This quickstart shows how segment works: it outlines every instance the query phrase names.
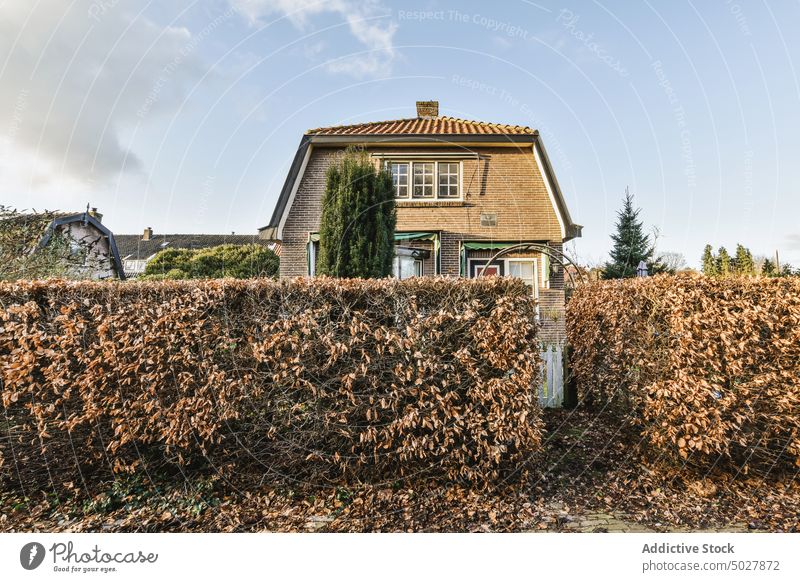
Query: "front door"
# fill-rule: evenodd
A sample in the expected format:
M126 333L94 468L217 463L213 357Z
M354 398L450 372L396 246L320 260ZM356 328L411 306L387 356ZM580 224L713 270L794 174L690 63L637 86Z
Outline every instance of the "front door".
M501 261L495 261L488 265L488 259L483 260L479 259L469 260L469 277L474 278L482 276L504 276L504 263Z

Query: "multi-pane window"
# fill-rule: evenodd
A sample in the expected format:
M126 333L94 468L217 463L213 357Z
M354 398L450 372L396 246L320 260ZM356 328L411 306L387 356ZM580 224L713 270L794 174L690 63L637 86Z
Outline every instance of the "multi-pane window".
M458 191L459 177L458 173L459 167L459 163L455 162L438 162L438 196L441 198L456 198L460 195Z
M538 289L535 265L534 261L515 261L508 261L509 274L510 276L520 278L530 290L531 294L536 298L538 295Z
M413 165L413 197L418 198L432 198L434 195L434 172L435 164L432 162L415 162Z
M408 198L421 199L456 199L460 197L460 162L438 161L388 161L385 168L390 172L395 190L395 196L400 199Z
M389 164L389 168L395 189L395 195L399 198L407 198L408 196L409 163L405 162L393 162Z

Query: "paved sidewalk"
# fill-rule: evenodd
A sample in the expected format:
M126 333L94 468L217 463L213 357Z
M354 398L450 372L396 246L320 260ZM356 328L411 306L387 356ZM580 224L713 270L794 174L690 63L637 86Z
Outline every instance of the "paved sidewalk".
M625 516L611 513L591 513L566 520L562 526L562 531L605 533L627 533L670 532L714 533L725 532L745 532L749 531L746 524L731 524L725 528L703 529L693 529L686 527L677 528L673 526L661 528L652 528L636 522Z

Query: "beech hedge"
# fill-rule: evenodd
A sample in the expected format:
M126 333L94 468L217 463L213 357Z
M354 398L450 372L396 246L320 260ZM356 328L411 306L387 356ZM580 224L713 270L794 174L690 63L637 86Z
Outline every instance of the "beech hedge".
M0 372L3 415L0 419L0 486L17 489L90 487L118 472L216 470L231 478L322 486L414 480L457 481L480 489L517 475L541 442L542 424L533 386L539 370L535 308L521 281L502 279L341 280L321 278L278 282L266 280L167 281L110 283L47 281L0 283Z
M579 287L568 304L567 329L572 348L571 363L581 399L598 407L609 408L629 417L642 428L643 442L660 459L706 471L717 469L765 475L787 472L795 474L800 464L800 278L773 279L745 278L716 279L686 275L598 282Z

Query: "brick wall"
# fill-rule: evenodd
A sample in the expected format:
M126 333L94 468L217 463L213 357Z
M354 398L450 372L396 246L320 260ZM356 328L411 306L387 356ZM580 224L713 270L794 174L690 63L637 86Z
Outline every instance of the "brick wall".
M330 148L314 148L290 209L283 232L280 266L280 274L281 278L307 275L307 245L309 232L319 232L321 212L321 202L325 186L325 176L327 169L342 150Z
M496 147L474 149L481 159L467 158L463 160L462 187L464 200L440 203L420 201L398 201L398 230L441 230L459 234L464 240L489 239L501 241L518 241L540 240L561 242L561 232L556 213L549 199L544 181L539 171L531 148ZM481 227L481 213L492 213L497 215L497 225L493 227ZM442 148L442 152L464 153L464 149ZM382 152L401 152L400 148L380 148Z

